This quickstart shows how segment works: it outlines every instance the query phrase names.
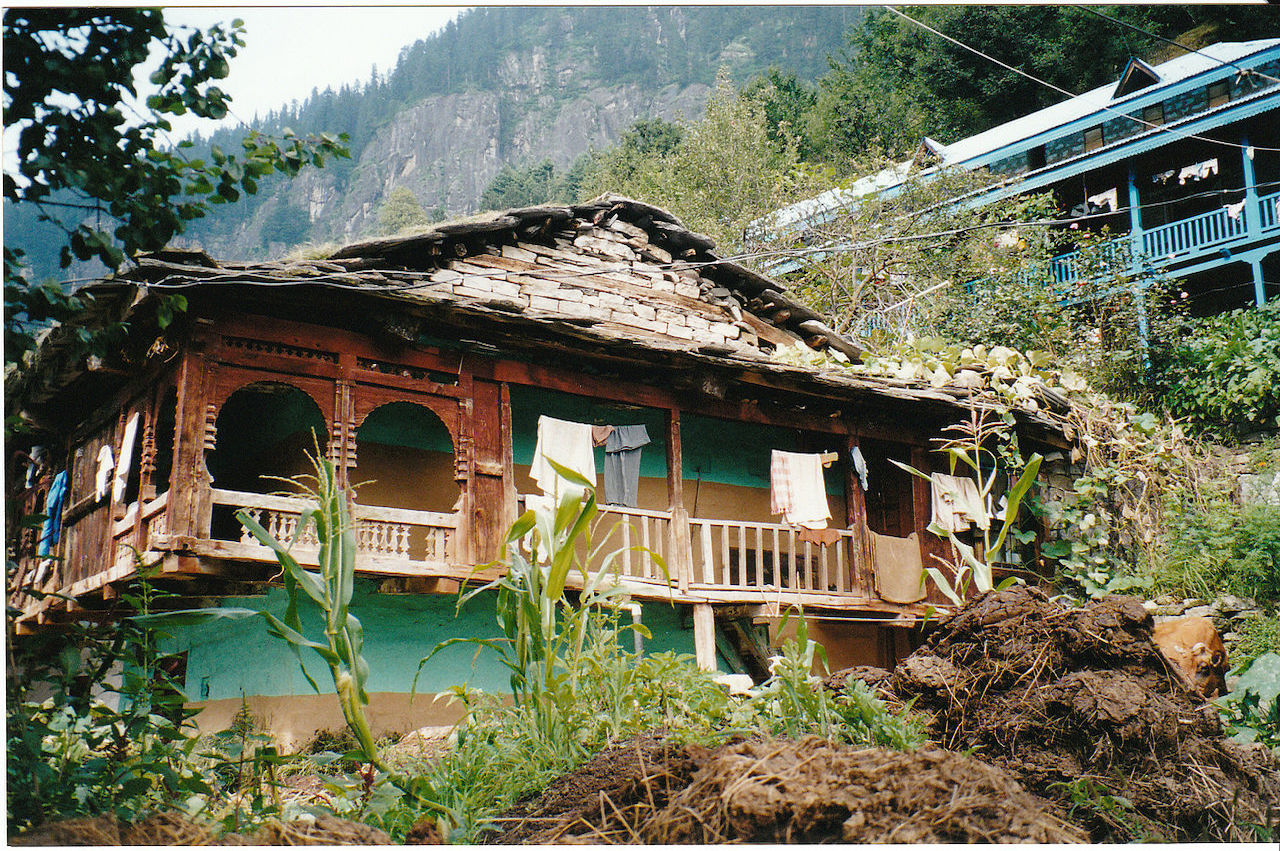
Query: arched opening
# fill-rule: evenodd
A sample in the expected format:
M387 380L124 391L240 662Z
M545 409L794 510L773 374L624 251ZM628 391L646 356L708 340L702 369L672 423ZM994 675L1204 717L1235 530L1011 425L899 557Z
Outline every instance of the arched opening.
M206 463L215 488L250 493L275 493L301 490L299 485L286 481L292 477L315 472L306 455L325 452L328 440L325 419L316 402L301 389L279 382L256 382L235 391L223 404L216 420L217 436L214 450L206 455ZM214 539L235 540L240 536L240 526L231 507L214 506L211 531Z
M380 406L367 416L356 432L357 465L349 474L349 481L357 485L356 500L363 505L441 512L453 511L459 492L455 470L454 448L447 427L429 408L406 401L397 401Z
M282 382L257 382L235 391L223 404L216 421L217 437L214 451L207 458L207 466L216 488L257 493L269 493L297 489L288 483L278 480L314 472L306 454L325 451L328 438L324 416L315 401L302 390Z

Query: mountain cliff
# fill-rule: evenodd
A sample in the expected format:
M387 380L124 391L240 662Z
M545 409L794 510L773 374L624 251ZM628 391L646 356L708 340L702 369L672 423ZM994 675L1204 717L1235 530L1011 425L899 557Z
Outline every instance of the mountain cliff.
M408 188L423 208L457 216L474 212L485 189L502 168L550 160L561 171L589 150L610 147L630 125L640 118L693 119L701 114L718 70L724 67L739 82L775 66L812 81L826 69L826 57L839 49L844 31L859 19L861 10L838 7L679 7L485 8L466 12L442 31L403 49L397 66L383 77L337 91L316 92L298 108L267 116L264 129L345 132L351 137L352 160L264 186L258 195L191 226L186 239L230 260L276 255L301 242L348 241L376 230L380 205L394 188ZM235 144L237 133L219 130L207 143Z

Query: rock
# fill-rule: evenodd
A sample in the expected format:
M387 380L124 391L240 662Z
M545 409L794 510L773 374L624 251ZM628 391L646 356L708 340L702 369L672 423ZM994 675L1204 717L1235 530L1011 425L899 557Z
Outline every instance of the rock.
M1183 610L1183 615L1189 617L1212 617L1212 607L1208 605L1199 605L1187 608Z
M1179 602L1177 598L1169 594L1163 594L1156 597L1154 601L1156 603L1163 606L1171 606Z

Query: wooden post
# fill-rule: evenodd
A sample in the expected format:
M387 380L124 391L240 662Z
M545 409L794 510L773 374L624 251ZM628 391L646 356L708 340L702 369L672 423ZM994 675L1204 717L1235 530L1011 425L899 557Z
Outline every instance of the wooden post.
M693 609L694 639L696 662L699 668L706 671L713 671L717 669L716 658L715 628L713 607L709 604L694 604Z
M856 435L848 435L845 450L847 526L853 533L853 551L850 558L851 592L869 598L874 595L874 568L870 532L867 520L866 496L852 462L852 451L860 446Z
M668 498L671 515L668 568L674 572L673 578L681 592L687 591L692 577L692 551L689 515L683 504L682 453L682 443L680 427L680 408L669 408L667 412L666 422L667 430L667 468Z

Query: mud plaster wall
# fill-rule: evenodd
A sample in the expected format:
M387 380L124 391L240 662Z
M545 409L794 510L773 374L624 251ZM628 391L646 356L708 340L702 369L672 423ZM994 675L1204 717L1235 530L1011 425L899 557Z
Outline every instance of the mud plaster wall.
M491 594L474 597L455 618L456 597L450 595L381 594L371 580L358 580L351 610L364 624L366 658L371 672L367 690L386 731L454 721L442 702L433 704L434 695L463 682L499 694L509 690L508 674L488 649L462 644L441 650L421 672L411 715L406 700L420 659L441 641L455 637L498 637ZM175 634L164 649L169 652L188 652L185 692L194 705L208 707L207 718L197 720L202 729L223 729L245 696L278 717L281 728L298 731L312 724L310 713L316 711L313 730L342 725L328 669L314 654L304 655L304 664L322 691L319 701L299 668L298 661L285 643L268 635L262 618L255 618L170 630ZM645 643L646 655L666 651L694 653L692 625L679 608L660 603L645 604L642 619L653 635ZM220 604L270 611L282 617L287 602L282 589L273 589L265 597L226 598ZM303 615L304 632L321 635L321 619L309 606ZM622 639L627 650L632 649L629 632ZM328 719L330 703L336 720Z

